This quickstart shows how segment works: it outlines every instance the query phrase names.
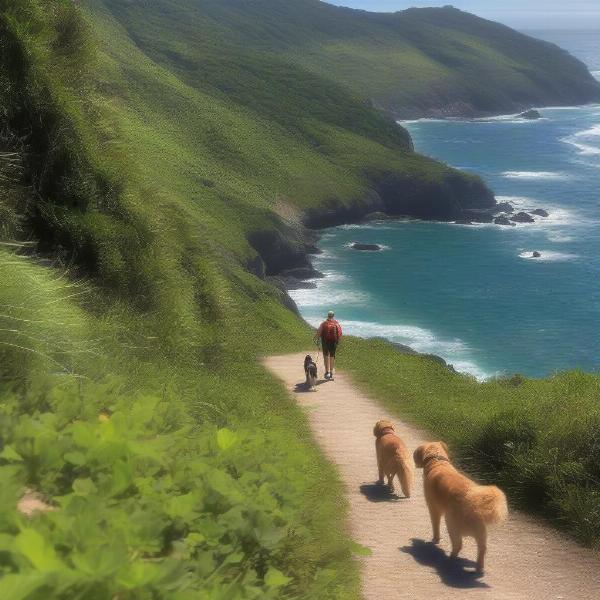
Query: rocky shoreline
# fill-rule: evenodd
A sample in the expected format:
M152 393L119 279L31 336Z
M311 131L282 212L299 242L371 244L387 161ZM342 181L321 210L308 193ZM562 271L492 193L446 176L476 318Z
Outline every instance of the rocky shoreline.
M279 251L276 261L266 259L266 267L262 269L262 275L288 296L284 303L298 312L294 302L287 294L288 290L315 288L316 284L313 280L324 276L312 265L312 256L320 254L317 244L320 233L318 229L303 226L300 228L296 227L294 231L295 242L293 251L283 252ZM487 208L464 210L461 218L452 220L436 219L425 219L411 215L393 215L379 211L368 213L359 220L344 221L339 224L356 224L383 221L438 221L463 225L491 224L514 227L518 224L532 224L539 218L544 219L550 216L549 212L542 208L532 208L525 210L518 210L509 202L503 202ZM349 247L357 251L370 252L379 251L383 249L380 245L354 242ZM328 212L327 221L337 220L336 216ZM311 224L315 224L314 214L311 218Z
M317 287L313 280L324 276L312 265L312 256L320 253L317 243L322 229L348 224L356 224L388 220L419 220L444 222L462 225L492 224L502 227L514 227L518 224L534 223L538 218L547 218L550 214L542 208L519 210L509 202L498 203L493 193L479 177L471 176L456 170L449 170L438 180L396 172L373 174L369 177L372 181L370 193L348 204L334 198L323 206L304 210L292 219L271 214L271 228L254 231L246 238L257 254L245 267L261 279L269 281L280 291L282 303L299 315L299 310L287 290ZM353 249L361 251L381 250L377 245L355 242ZM525 119L537 119L541 116L536 110L524 108L519 117Z

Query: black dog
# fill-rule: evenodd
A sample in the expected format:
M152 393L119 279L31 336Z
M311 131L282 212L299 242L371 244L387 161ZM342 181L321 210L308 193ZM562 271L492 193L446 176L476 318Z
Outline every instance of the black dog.
M306 387L311 391L316 391L316 385L318 374L317 366L310 355L306 355L304 362L304 369L306 376Z

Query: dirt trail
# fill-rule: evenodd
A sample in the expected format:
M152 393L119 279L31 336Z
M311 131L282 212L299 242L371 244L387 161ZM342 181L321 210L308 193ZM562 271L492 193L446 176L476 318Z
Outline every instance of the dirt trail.
M389 418L395 422L397 432L405 441L411 450L428 439L424 433L401 423L356 387L345 373L338 371L334 382L320 383L317 392L305 392L303 386L303 354L267 358L264 365L283 381L298 403L306 409L314 435L327 456L338 468L350 502L350 528L355 539L372 550L372 555L363 562L363 593L366 600L381 600L405 598L413 600L459 598L505 600L600 599L600 556L580 547L550 529L523 514L512 512L507 523L490 531L485 575L478 579L473 572L476 549L472 540L467 540L458 562L447 559L448 539L444 528L440 547L430 544L431 528L422 490L422 471L417 471L413 497L408 500L386 495L374 482L377 478L372 427L379 418Z

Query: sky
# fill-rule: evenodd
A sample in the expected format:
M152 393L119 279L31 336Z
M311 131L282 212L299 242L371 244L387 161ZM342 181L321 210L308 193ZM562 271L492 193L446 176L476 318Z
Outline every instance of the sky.
M400 10L413 6L438 6L446 4L451 4L457 8L468 11L489 19L502 22L518 29L600 29L600 0L441 0L437 2L433 1L405 0L326 0L330 3L373 11L393 11Z

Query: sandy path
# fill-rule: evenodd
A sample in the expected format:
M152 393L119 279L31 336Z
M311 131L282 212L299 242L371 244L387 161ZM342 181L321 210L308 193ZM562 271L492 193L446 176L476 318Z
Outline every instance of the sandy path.
M304 392L303 385L303 354L268 358L264 362L267 368L282 380L300 405L306 409L314 435L327 456L338 468L350 501L350 527L355 540L372 549L372 555L363 561L363 591L365 599L381 600L405 598L434 600L452 598L507 600L600 599L600 556L582 548L527 516L513 512L508 522L490 532L485 576L478 578L473 574L476 549L471 540L467 540L460 561L451 561L447 558L448 540L444 529L440 547L430 544L431 529L422 491L422 471L417 471L413 497L409 500L388 497L373 483L377 478L372 427L379 418L389 418L396 423L397 432L412 450L428 438L422 432L401 423L354 386L347 375L338 370L335 381L320 384L316 393Z

